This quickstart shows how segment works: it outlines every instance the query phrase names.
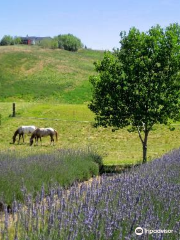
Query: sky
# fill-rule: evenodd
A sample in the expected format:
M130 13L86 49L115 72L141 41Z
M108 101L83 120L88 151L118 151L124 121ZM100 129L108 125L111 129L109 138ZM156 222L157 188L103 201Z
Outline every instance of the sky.
M40 37L47 36L53 37L62 34L66 34L70 33L81 39L82 43L89 48L103 50L111 50L120 47L119 40L120 42L120 32L124 31L128 32L131 27L135 27L142 31L147 31L158 23L161 27L165 27L172 23L180 23L180 0L86 0L32 0L28 1L24 0L6 0L0 2L0 40L4 35L19 36L36 36Z

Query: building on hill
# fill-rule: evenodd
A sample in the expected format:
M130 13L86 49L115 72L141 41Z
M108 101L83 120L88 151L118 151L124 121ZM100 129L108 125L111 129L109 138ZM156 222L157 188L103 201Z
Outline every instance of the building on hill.
M25 37L20 37L21 39L21 43L23 44L32 45L39 44L42 40L47 39L51 39L51 37L41 37L31 36L27 36Z

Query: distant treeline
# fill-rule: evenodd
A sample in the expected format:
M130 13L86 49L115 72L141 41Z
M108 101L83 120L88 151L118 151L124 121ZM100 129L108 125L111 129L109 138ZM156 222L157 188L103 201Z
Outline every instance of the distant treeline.
M61 48L59 49L64 49L70 51L76 51L81 48L83 47L83 45L80 39L75 36L71 34L66 34L62 35L59 35L52 38L45 38L40 41L37 43L36 44L44 48L56 49ZM2 46L13 45L22 44L22 40L21 37L13 37L9 35L6 35L1 39L0 44Z

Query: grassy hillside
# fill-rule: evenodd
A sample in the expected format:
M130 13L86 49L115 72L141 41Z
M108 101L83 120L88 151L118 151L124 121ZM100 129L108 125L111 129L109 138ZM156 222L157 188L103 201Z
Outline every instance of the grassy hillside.
M100 128L96 129L91 126L94 119L94 115L87 107L87 103L91 96L91 87L89 81L89 76L95 73L94 69L93 62L99 60L103 57L103 51L83 50L75 53L62 50L45 50L35 46L9 46L7 47L0 47L0 114L1 118L0 133L0 150L14 150L19 151L23 154L29 154L49 152L55 149L64 148L85 148L90 147L96 150L102 156L105 164L120 164L137 163L142 157L142 146L136 133L130 133L125 129L112 133L111 129L106 129ZM9 144L12 140L12 136L17 127L24 125L34 125L41 127L53 127L58 130L59 136L59 140L54 148L49 146L49 138L43 140L43 146L29 148L29 138L26 136L26 144L15 145ZM165 153L174 148L179 147L180 135L180 127L178 124L175 131L169 131L165 126L156 126L154 130L150 133L148 145L148 158L152 159ZM12 102L16 101L17 113L17 118L12 118L8 116L12 114Z
M90 90L89 75L94 74L94 67L93 62L99 60L103 57L103 51L85 50L81 50L77 52L70 52L63 50L53 50L43 49L37 46L8 46L4 47L0 46L0 101L32 101L36 100L45 101L57 101L63 103L83 103L88 101L91 95Z

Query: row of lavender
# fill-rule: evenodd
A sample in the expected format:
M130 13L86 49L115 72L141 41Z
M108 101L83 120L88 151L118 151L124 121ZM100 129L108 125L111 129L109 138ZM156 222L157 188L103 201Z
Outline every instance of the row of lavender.
M23 156L18 153L14 151L9 153L5 152L0 152L0 212L3 204L11 205L14 199L23 202L23 195L22 186L26 186L27 191L35 196L37 192L41 190L42 185L44 185L45 191L47 194L49 187L57 183L62 186L67 187L72 184L75 180L81 181L89 179L91 176L95 176L99 174L99 167L102 163L102 160L100 156L89 149L80 149L76 150L70 149L60 149L48 154L34 154L33 156L30 151L28 156Z
M109 176L103 175L104 176L94 178L90 181L80 184L76 183L70 188L66 190L58 186L50 189L49 195L45 197L43 186L35 200L29 195L25 193L25 205L21 205L15 201L13 205L12 215L5 211L4 219L0 224L1 239L26 240L33 240L38 239L47 240L66 240L76 239L82 240L90 239L94 240L109 239L124 239L128 240L137 239L180 239L180 150L176 150L158 159L118 175ZM144 229L161 229L172 230L171 233L142 234L140 237L135 234L135 230L138 226Z

